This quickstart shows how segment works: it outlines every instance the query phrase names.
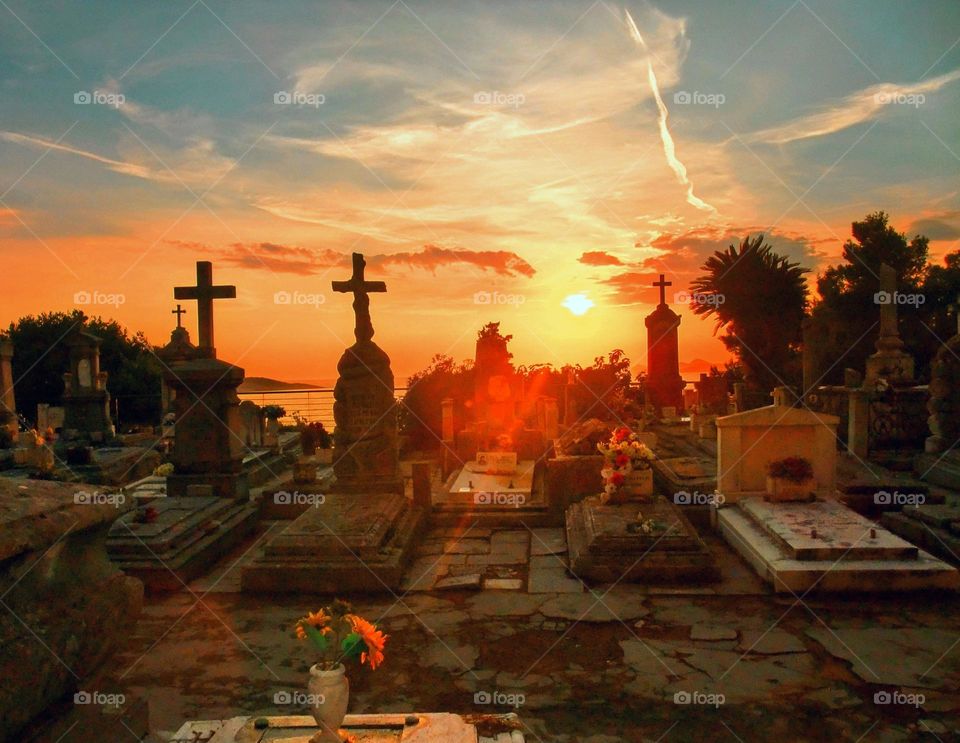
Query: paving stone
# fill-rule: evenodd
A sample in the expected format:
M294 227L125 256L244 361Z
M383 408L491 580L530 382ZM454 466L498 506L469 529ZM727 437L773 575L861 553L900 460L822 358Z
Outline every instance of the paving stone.
M532 596L526 593L512 592L483 592L469 598L465 604L465 608L472 618L479 618L487 616L529 616L535 613L543 603L546 597L540 596Z
M519 590L523 588L524 580L517 578L486 578L483 582L484 589L489 590Z
M511 530L507 531L494 531L490 538L493 549L495 549L499 546L508 545L523 545L525 546L529 544L530 534L528 530Z
M556 554L565 554L567 550L566 538L564 530L560 528L540 528L532 530L530 542L530 552L532 556L536 556Z
M587 622L628 622L649 613L645 607L634 602L625 602L614 594L608 594L598 601L600 597L591 593L559 595L544 603L540 610L545 617Z
M463 672L473 668L479 656L478 650L470 645L453 643L435 638L428 643L421 656L424 665L435 666L454 673Z
M531 556L530 561L530 569L545 569L568 568L568 563L566 557L562 555L544 555L540 556Z
M769 631L751 630L744 630L738 648L742 652L760 655L769 655L806 652L806 648L800 638L782 629L775 628Z
M485 554L490 551L490 544L487 540L479 539L468 539L438 541L440 540L426 540L420 546L418 551L422 554L461 554L472 555Z
M690 640L712 642L737 639L737 632L735 629L713 625L703 624L696 624L691 627Z
M451 576L438 580L434 586L436 590L455 589L480 589L481 576L478 572L465 575L459 576Z
M515 565L521 565L526 563L526 554L524 550L522 554L518 553L502 552L487 554L472 554L467 556L467 566Z
M532 594L543 593L564 593L575 594L582 593L585 589L582 582L569 576L565 568L558 567L549 569L530 569L528 583L528 592Z
M862 705L862 700L852 694L844 688L830 687L826 687L806 694L804 699L822 704L831 709L846 709Z

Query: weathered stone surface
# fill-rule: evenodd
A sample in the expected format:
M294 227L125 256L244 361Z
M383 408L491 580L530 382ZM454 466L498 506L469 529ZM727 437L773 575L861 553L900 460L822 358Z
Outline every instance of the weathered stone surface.
M566 537L563 528L541 528L537 529L533 529L531 534L530 551L531 556L556 555L566 554L567 550Z
M481 584L481 574L477 573L472 573L462 576L452 576L438 580L434 587L435 590L456 589L479 589Z
M744 630L738 648L742 652L761 655L770 655L806 652L806 648L800 638L784 630L776 628L768 630Z
M5 681L0 687L0 739L7 740L61 696L74 692L83 681L93 675L129 634L142 604L142 583L123 574L108 560L104 544L109 524L131 506L118 498L111 502L75 502L76 487L50 482L0 480L0 590L6 609L0 616L0 674Z
M528 583L528 592L532 594L541 593L582 593L585 589L583 582L570 575L565 567L555 562L553 567L541 568L530 567Z
M546 617L586 622L628 622L649 614L649 610L641 604L612 593L604 595L596 592L576 595L564 595L549 599L539 610Z
M737 639L737 631L731 628L720 626L705 624L697 624L691 627L690 639L696 641L716 642Z

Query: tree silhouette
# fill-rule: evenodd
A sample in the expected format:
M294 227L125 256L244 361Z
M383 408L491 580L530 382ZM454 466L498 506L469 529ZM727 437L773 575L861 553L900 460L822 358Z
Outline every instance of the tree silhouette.
M809 270L772 251L772 247L764 242L764 236L760 234L753 239L748 236L737 246L730 245L725 251L717 251L700 267L704 273L692 282L690 307L695 314L713 318L716 323L714 333L725 331L721 339L742 365L746 381L755 388L768 390L780 383L797 384L800 375L799 356L803 320L807 304L808 292L804 276Z

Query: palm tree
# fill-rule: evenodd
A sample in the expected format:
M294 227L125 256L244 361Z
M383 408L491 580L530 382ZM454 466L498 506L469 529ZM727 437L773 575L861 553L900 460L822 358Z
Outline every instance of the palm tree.
M754 238L746 237L738 247L731 245L724 251L716 251L701 268L705 273L694 280L690 287L692 311L696 314L713 318L716 323L714 334L723 329L726 334L720 338L742 365L747 381L753 386L766 391L781 383L797 384L800 380L799 349L802 337L801 328L808 302L808 290L804 276L809 270L772 251L772 246L763 242L763 233Z

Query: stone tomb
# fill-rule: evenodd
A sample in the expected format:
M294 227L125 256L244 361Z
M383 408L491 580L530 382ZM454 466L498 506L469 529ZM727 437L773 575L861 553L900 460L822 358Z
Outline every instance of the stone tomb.
M246 538L254 530L257 514L255 506L209 495L157 498L135 512L127 514L116 522L111 529L107 547L109 556L126 573L141 579L148 590L153 592L183 589L185 584L208 571L213 563ZM149 508L155 515L151 521L144 520Z
M960 564L960 504L954 503L903 507L902 511L884 513L881 519L881 524L896 534L927 550L938 557L955 565Z
M398 590L415 543L420 536L424 525L423 512L412 508L404 496L396 494L357 494L335 493L325 495L323 503L308 509L280 534L271 540L256 559L242 568L241 587L244 592L293 593L380 592Z
M719 529L726 539L778 593L815 591L822 592L887 592L920 589L955 589L960 583L957 570L835 501L823 500L812 503L768 503L760 497L742 499L735 507L720 509L717 514Z
M615 505L601 505L598 496L591 496L571 506L566 515L566 530L571 572L579 579L602 583L622 581L645 583L694 583L716 581L721 575L708 548L681 510L662 498L649 503L633 502ZM633 527L640 512L644 519L652 519L665 527L667 531L648 534L639 533Z

